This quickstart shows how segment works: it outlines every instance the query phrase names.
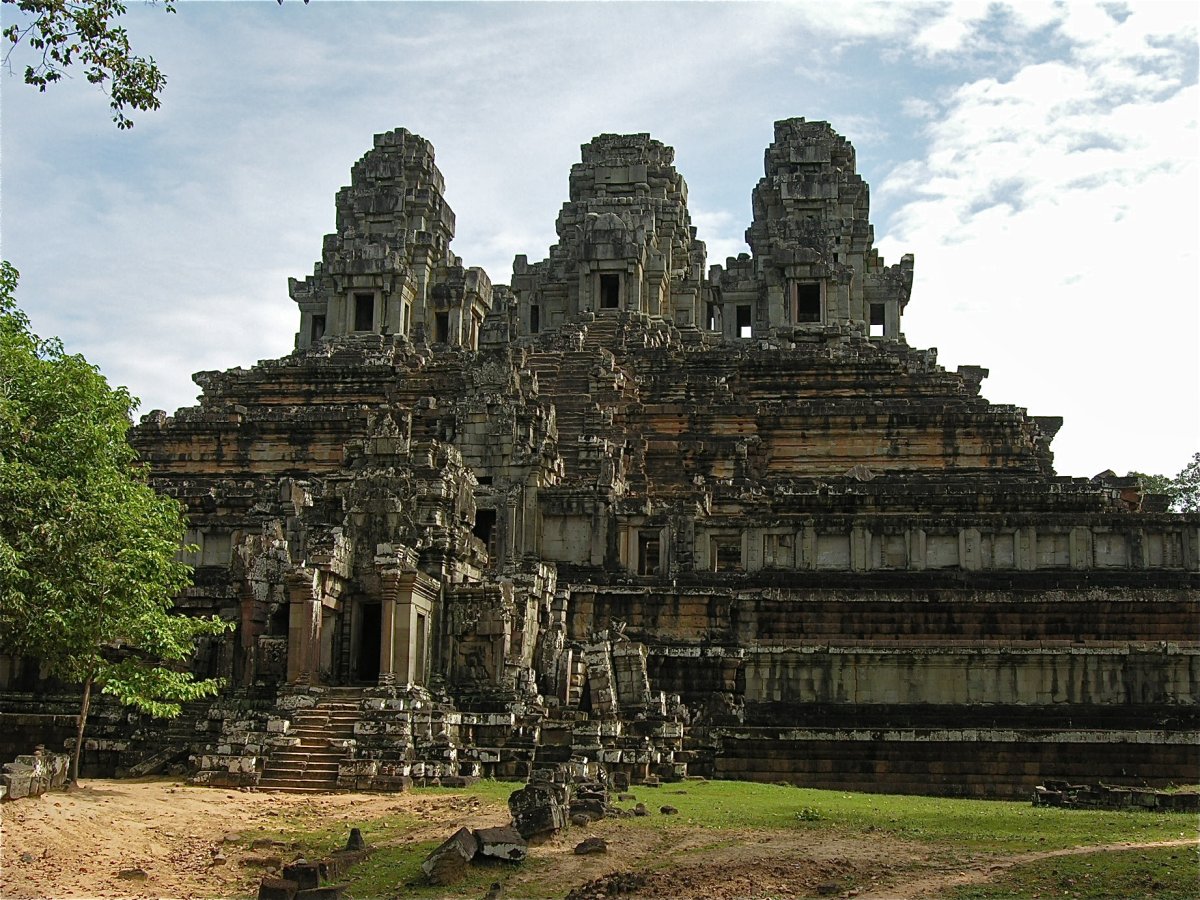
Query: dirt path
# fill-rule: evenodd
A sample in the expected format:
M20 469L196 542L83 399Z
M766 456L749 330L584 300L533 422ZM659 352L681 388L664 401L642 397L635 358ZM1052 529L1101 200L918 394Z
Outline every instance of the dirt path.
M932 897L959 886L985 883L1009 868L1049 858L1115 851L1133 851L1152 848L1193 846L1198 843L1195 839L1140 843L1126 842L1033 852L1009 856L982 864L973 865L953 871L939 874L924 874L915 879L891 884L882 892L868 891L858 894L859 900L918 900L922 898Z
M264 869L254 854L243 847L255 834L275 831L282 817L300 815L315 823L342 822L346 828L396 810L406 812L429 823L431 835L438 835L455 823L478 827L497 824L497 810L488 810L472 798L457 796L432 797L409 794L336 794L308 796L197 788L173 782L92 780L76 792L52 794L0 806L0 898L114 898L223 897L253 893Z
M461 826L480 827L500 824L508 817L504 806L464 794L336 794L309 796L197 788L164 781L95 781L70 794L58 793L0 806L0 898L210 898L252 895L263 872L263 857L287 855L290 848L256 851L244 849L258 835L279 832L286 819L302 819L310 827L333 824L340 830L400 811L421 822L396 841L439 839ZM506 896L515 899L535 893L530 886L555 884L551 896L562 897L574 887L577 897L604 896L609 889L626 898L703 898L711 900L812 897L832 887L836 897L850 884L859 885L858 900L916 900L933 896L959 885L984 882L1010 867L1048 857L1104 851L1195 845L1194 840L1084 847L1000 857L964 859L947 850L876 835L868 837L755 830L628 830L619 819L606 819L559 836L535 848L532 855L545 864L516 872L506 882ZM573 846L589 833L610 841L607 855L574 855Z

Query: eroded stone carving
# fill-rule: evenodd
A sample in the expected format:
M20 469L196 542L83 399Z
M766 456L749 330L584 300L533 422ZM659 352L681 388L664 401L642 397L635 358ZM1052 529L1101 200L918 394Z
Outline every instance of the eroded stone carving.
M1200 668L1196 623L1200 518L1150 511L1134 483L1056 477L1049 444L1062 421L987 402L978 394L986 368L942 369L933 351L909 347L900 326L912 287L913 257L886 266L874 248L866 183L856 174L853 147L824 122L777 122L746 236L753 252L707 270L671 149L646 135L601 135L584 146L546 259L516 258L510 285L497 285L450 253L454 224L429 142L402 129L378 137L337 196L338 219L312 275L289 286L301 314L295 354L249 368L199 374L200 406L146 417L132 438L160 488L188 506L197 582L178 601L187 612L215 612L240 623L230 640L201 648L195 668L231 679L231 693L195 719L192 745L202 781L256 784L268 762L302 757L331 784L378 789L476 775L527 778L544 768L641 782L693 774L905 791L1025 794L1044 777L1179 780L1195 770ZM318 747L309 736L323 714L331 737Z

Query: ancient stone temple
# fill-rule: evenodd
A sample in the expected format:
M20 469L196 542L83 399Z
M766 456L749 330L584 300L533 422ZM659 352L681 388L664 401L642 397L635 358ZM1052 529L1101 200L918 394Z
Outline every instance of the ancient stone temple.
M245 369L199 373L200 406L147 416L132 436L158 487L187 506L196 578L179 608L236 620L237 631L198 649L196 671L228 678L228 694L158 734L159 760L186 754L200 781L282 787L396 788L413 779L482 774L518 778L555 763L595 766L639 780L704 775L856 789L1022 796L1047 777L1158 784L1196 780L1200 686L1200 516L1167 513L1131 479L1056 477L1049 446L1061 422L982 399L983 367L940 368L934 351L909 347L901 329L913 282L913 256L886 265L873 246L868 186L856 172L854 148L825 122L778 121L746 235L752 252L708 267L671 149L646 135L601 135L582 147L546 259L517 258L506 286L451 252L455 222L429 142L403 129L379 135L336 198L337 224L310 276L289 282L300 316L294 354Z

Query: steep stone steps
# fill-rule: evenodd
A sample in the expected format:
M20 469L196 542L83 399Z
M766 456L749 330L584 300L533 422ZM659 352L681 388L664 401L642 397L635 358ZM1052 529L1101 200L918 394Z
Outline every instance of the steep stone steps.
M293 793L331 791L337 790L339 763L348 756L343 742L354 738L354 726L359 718L359 706L349 693L342 691L329 695L311 709L298 711L288 733L290 737L298 739L300 743L274 750L270 755L258 784L259 789Z

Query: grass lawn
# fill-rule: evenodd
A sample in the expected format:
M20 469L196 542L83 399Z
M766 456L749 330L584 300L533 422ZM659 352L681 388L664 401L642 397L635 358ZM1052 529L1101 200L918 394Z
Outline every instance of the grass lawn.
M652 812L651 816L604 821L627 844L657 848L634 865L663 870L689 862L700 848L734 846L748 830L785 836L801 851L807 844L837 838L864 841L885 838L927 848L929 866L1003 861L1015 855L1079 847L1178 840L1197 837L1195 816L1136 811L1120 812L1036 808L1027 803L849 793L726 781L690 781L653 788L635 785L633 792ZM997 871L984 886L959 887L943 895L958 900L1006 897L1120 897L1189 898L1197 896L1197 858L1194 846L1061 856L1025 863ZM434 888L425 886L419 864L451 832L414 815L398 812L359 823L376 852L349 873L352 897L481 897L493 881L509 883L506 897L561 896L572 886L537 847L519 868L503 863L477 868L458 886ZM346 832L343 822L320 828L302 820L281 818L272 837L295 844L310 857L326 854L344 844ZM473 797L498 825L506 816L506 799L518 783L485 781L468 790L416 789L417 797ZM659 815L660 805L676 806L678 815ZM691 850L672 851L686 837Z

